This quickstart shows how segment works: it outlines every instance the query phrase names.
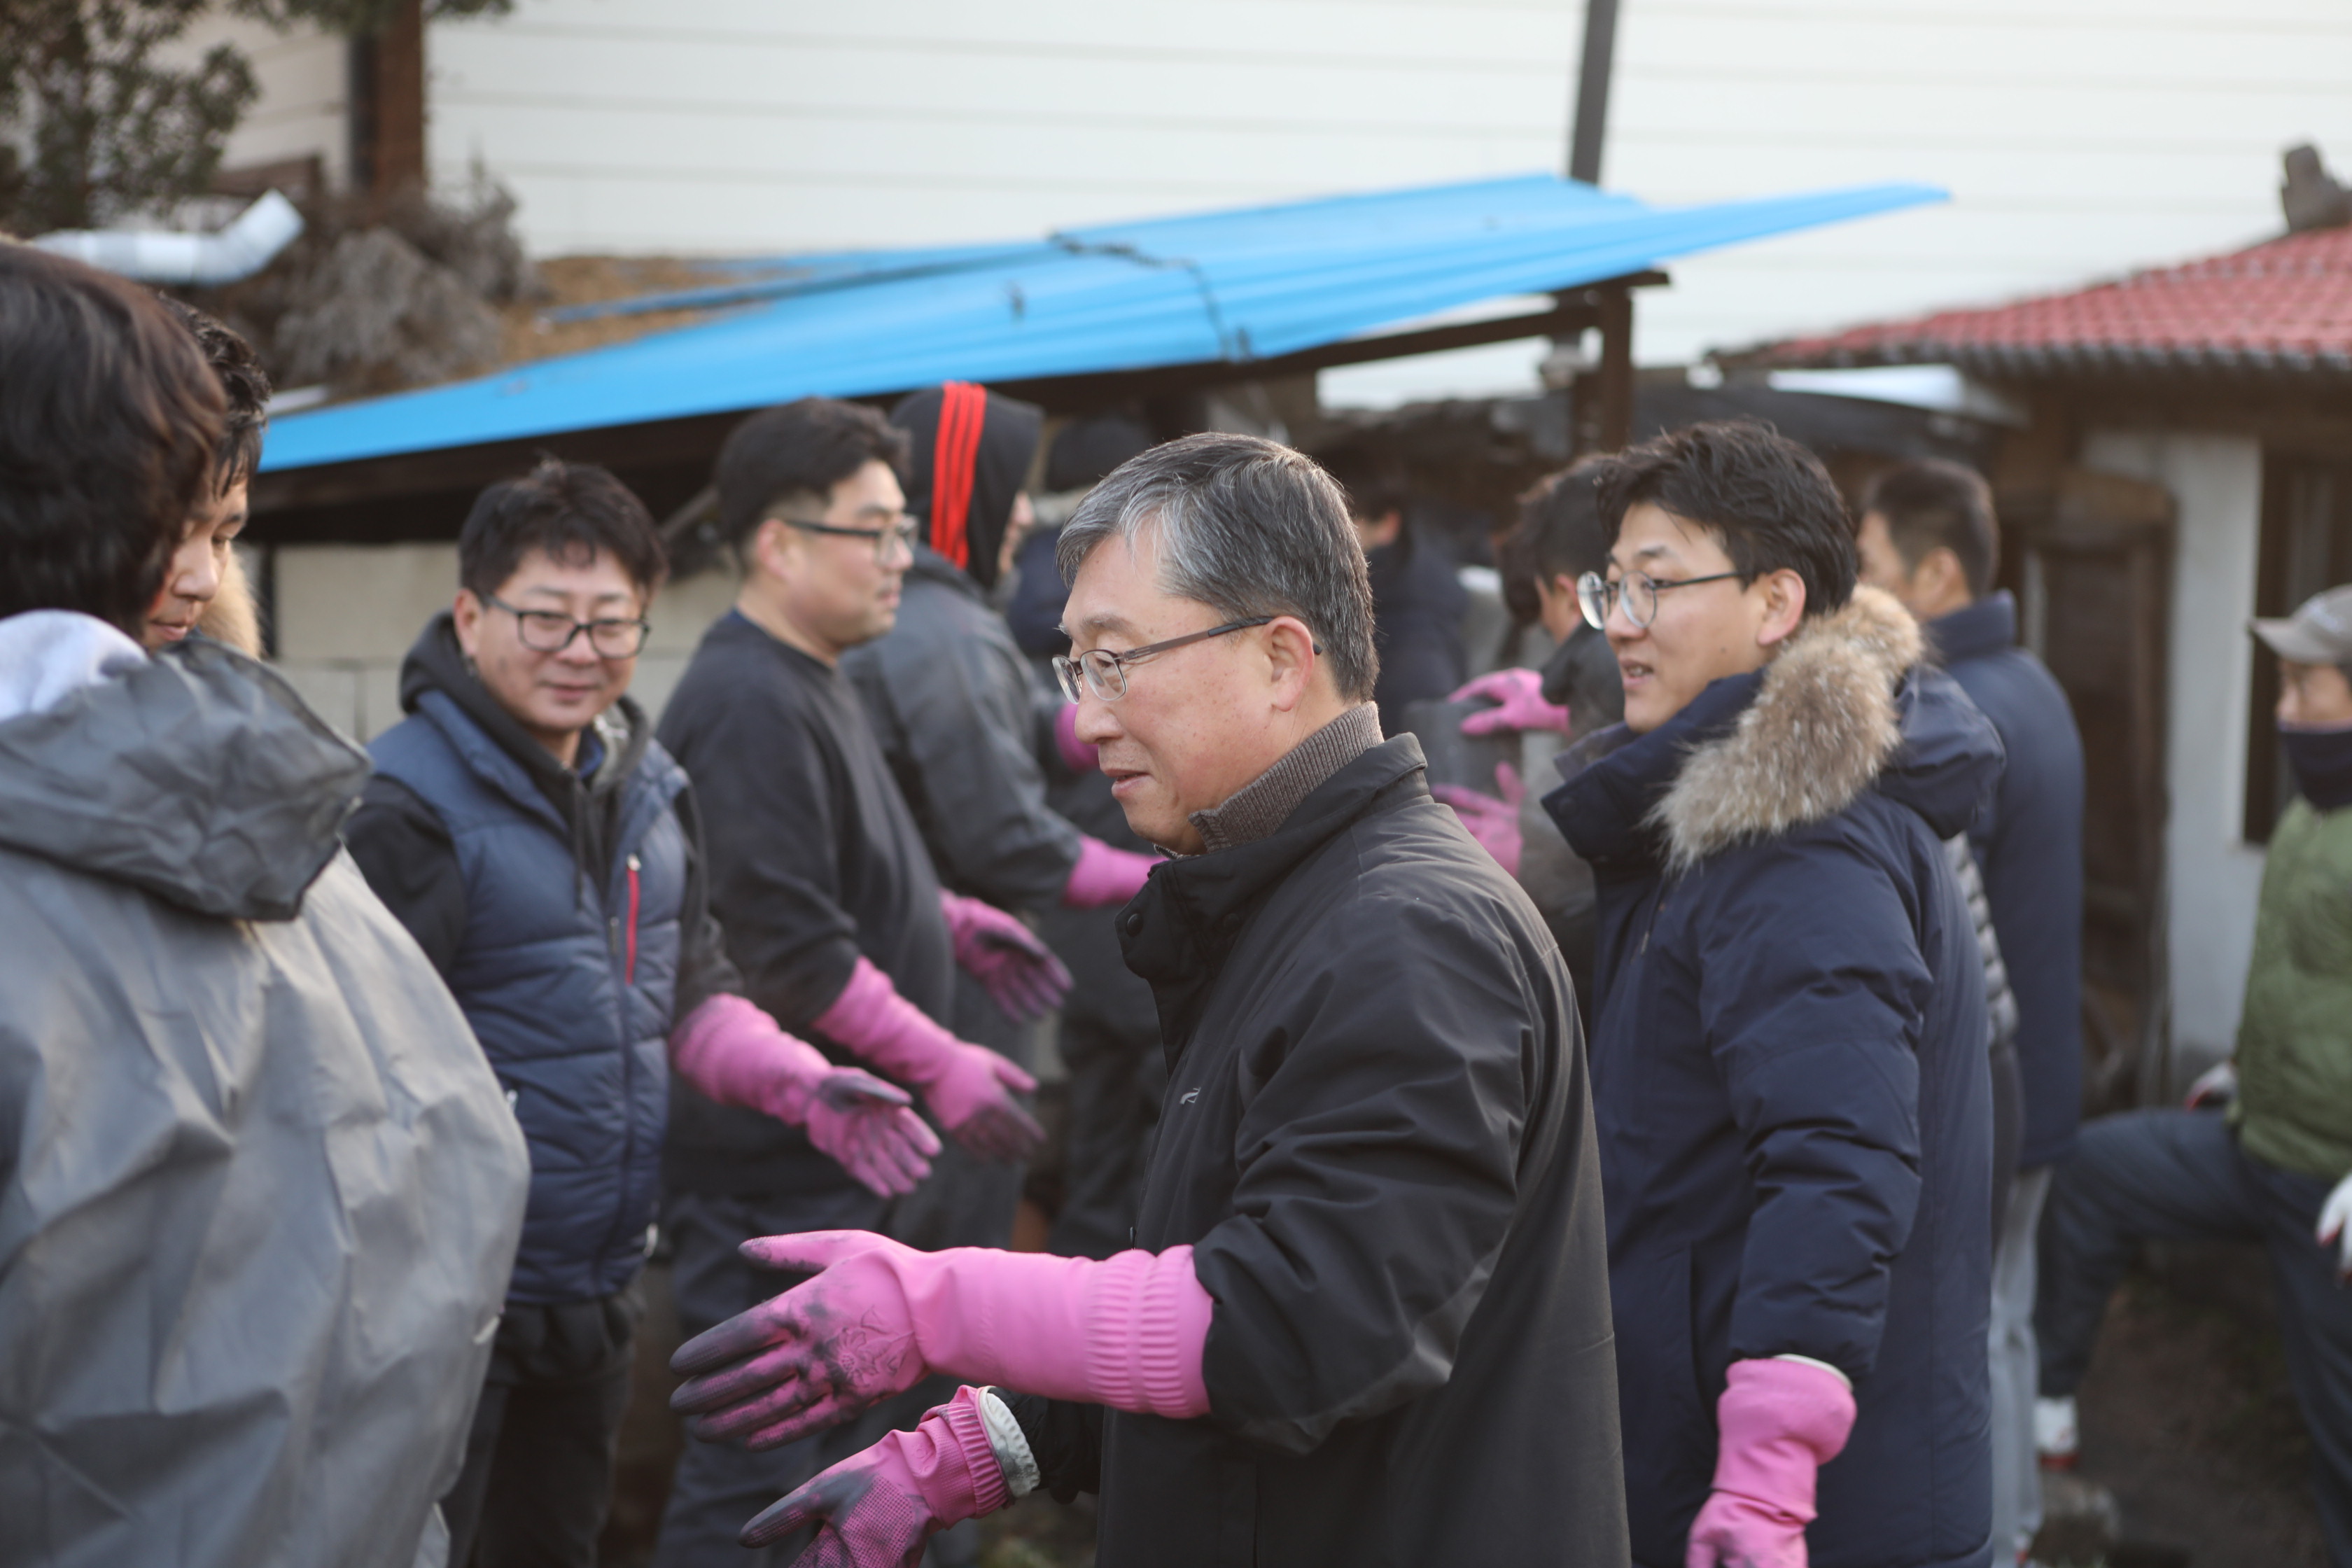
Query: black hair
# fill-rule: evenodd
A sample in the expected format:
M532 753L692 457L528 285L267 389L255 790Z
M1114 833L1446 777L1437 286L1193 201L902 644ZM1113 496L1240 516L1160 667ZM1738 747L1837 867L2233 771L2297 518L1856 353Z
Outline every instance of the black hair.
M224 393L189 334L150 291L76 261L27 247L0 243L0 617L45 607L96 616L137 637L163 584L170 559L197 503L224 428Z
M721 535L740 552L775 503L786 496L803 494L827 500L834 487L856 475L868 461L882 461L903 479L908 467L908 438L875 408L828 398L808 397L751 415L730 433L719 456L714 477Z
M1402 515L1412 495L1402 466L1392 456L1373 447L1368 438L1346 442L1318 456L1317 460L1339 485L1345 496L1351 519L1372 523L1391 514Z
M226 399L226 425L215 448L213 468L215 491L224 494L237 483L249 480L257 469L267 422L267 407L272 393L270 379L248 341L216 318L171 296L160 296L192 334L220 384Z
M1518 522L1505 546L1523 572L1546 584L1563 574L1572 581L1588 572L1605 573L1612 539L1600 513L1594 459L1588 459L1567 469L1544 477L1518 499Z
M1647 502L1717 537L1743 583L1780 569L1794 571L1804 583L1806 616L1832 613L1846 605L1858 575L1853 529L1838 490L1824 466L1811 451L1759 421L1694 424L1591 462L1600 520L1612 546L1633 505Z
M512 577L527 553L538 549L562 564L584 564L599 551L610 552L643 594L654 594L667 575L667 560L654 521L640 499L607 469L596 465L564 462L546 457L526 476L492 484L478 497L462 529L458 546L461 585L478 595L493 594Z
M1999 563L2000 536L1990 488L1979 472L1960 464L1942 459L1912 459L1878 474L1868 487L1859 512L1864 516L1874 511L1885 518L1889 536L1908 574L1937 547L1950 549L1959 563L1972 598L1980 598L1990 591Z

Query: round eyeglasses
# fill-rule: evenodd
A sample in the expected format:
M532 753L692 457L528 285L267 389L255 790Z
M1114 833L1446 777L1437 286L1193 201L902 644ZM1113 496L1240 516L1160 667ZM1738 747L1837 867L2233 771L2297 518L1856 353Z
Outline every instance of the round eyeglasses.
M516 606L490 594L483 594L482 602L516 616L519 639L525 648L540 653L562 653L584 633L597 657L613 659L634 658L642 648L650 632L650 622L643 617L580 621L564 613Z
M909 514L900 514L895 522L879 528L850 527L816 521L778 516L775 520L803 531L830 536L871 540L877 565L887 566L894 555L903 549L911 556L914 545L922 536L920 521Z
M1641 572L1627 573L1620 582L1608 582L1597 573L1588 572L1578 580L1577 590L1580 607L1586 622L1595 629L1605 630L1611 612L1621 601L1626 618L1637 630L1648 627L1656 616L1658 595L1665 590L1744 577L1736 571L1680 580L1658 581Z
M1051 662L1062 691L1070 703L1081 701L1083 689L1102 701L1117 701L1127 693L1126 668L1193 643L1267 624L1276 617L1263 616L1229 623L1120 653L1098 647L1076 656L1058 656Z

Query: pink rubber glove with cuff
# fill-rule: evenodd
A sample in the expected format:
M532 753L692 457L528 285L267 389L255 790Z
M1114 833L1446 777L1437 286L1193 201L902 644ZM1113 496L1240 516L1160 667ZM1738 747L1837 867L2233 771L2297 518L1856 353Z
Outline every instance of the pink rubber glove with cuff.
M992 1424L1011 1423L1010 1414L985 1391L966 1385L951 1401L930 1410L912 1431L891 1432L873 1446L823 1472L749 1521L739 1537L745 1547L763 1547L803 1527L815 1526L817 1535L800 1561L824 1568L898 1568L919 1561L928 1536L949 1526L994 1511L1010 1503L1013 1495L991 1436Z
M1007 1016L1018 1021L1037 1017L1057 1005L1071 987L1072 977L1057 957L1020 920L981 900L941 890L940 902L959 965L975 976Z
M1035 1091L1035 1079L1012 1062L983 1047L961 1040L897 993L887 977L861 955L840 995L815 1022L816 1027L893 1077L918 1086L935 1117L960 1143L981 1158L1013 1162L1027 1158L1043 1141L1043 1131L1012 1096Z
M1565 707L1547 701L1541 695L1542 678L1538 671L1518 667L1494 671L1475 679L1450 695L1450 703L1487 698L1498 705L1465 717L1459 727L1465 735L1479 736L1506 731L1550 731L1566 737L1570 731L1570 711Z
M924 1253L869 1232L822 1231L748 1240L740 1253L763 1268L815 1272L815 1277L689 1341L672 1356L672 1368L689 1378L671 1398L696 1436L708 1440L740 1438L752 1449L770 1448L850 1418L933 1373L1016 1388L1025 1393L1181 1419L1209 1411L1201 1360L1214 1303L1195 1276L1190 1246L1153 1254L1135 1249L1101 1261L978 1247Z
M876 1194L887 1197L908 1194L929 1171L929 1157L940 1152L940 1140L912 1110L906 1091L856 1068L836 1067L816 1048L785 1032L764 1012L740 995L712 995L673 1030L669 1039L670 1061L679 1075L717 1103L750 1108L805 1131L811 1142Z
M1839 1371L1806 1357L1741 1360L1731 1366L1717 1413L1720 1445L1712 1493L1696 1516L1687 1540L1686 1568L1807 1568L1804 1526L1814 1518L1818 1468L1843 1451L1857 1411L1850 1385Z

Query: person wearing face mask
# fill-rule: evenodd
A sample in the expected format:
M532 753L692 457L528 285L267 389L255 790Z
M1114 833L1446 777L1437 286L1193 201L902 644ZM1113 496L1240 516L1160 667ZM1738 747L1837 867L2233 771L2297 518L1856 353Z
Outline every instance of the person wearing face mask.
M635 1289L656 1224L672 1070L708 1100L791 1131L880 1198L909 1191L939 1144L898 1088L829 1060L749 1000L714 920L697 795L626 691L666 563L652 518L606 469L551 459L480 494L460 534L456 605L427 624L401 671L404 719L373 742L376 772L345 835L369 882L439 972L467 1016L531 1150L532 1185L513 1279L458 1478L444 1501L455 1563L592 1564L607 1507L640 1301Z
M1702 424L1627 448L1591 468L1610 563L1578 584L1585 616L1610 637L1623 682L1624 721L1570 749L1546 806L1595 877L1598 924L1592 1052L1634 1562L1645 1568L1987 1568L1992 1560L1988 1406L1991 1121L1985 964L1944 843L1974 821L1997 785L2002 752L1992 726L1951 678L1926 662L1919 627L1890 595L1857 584L1853 538L1841 496L1816 457L1759 424Z
M255 658L261 654L261 637L250 587L233 547L248 521L248 489L260 456L271 389L269 379L247 341L216 319L170 296L158 297L193 336L219 383L227 412L210 476L167 568L163 586L149 614L142 640L151 652L179 644L193 632L201 632Z
M2330 1563L2352 1564L2352 584L2317 594L2285 618L2253 620L2249 629L2280 662L2277 726L2299 790L2270 839L2233 1062L2192 1089L2189 1108L2144 1110L2098 1119L2082 1128L2075 1153L2055 1169L2042 1229L2036 1319L2044 1430L2072 1434L2073 1407L2108 1299L2142 1240L2200 1237L2262 1241L2269 1254L2292 1385L2313 1444L2313 1481Z

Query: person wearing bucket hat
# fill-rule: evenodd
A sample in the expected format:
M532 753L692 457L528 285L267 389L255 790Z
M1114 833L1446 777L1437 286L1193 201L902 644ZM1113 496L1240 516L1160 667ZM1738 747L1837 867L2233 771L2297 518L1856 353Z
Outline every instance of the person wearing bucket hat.
M2276 721L2298 789L2269 842L2234 1058L2191 1089L2189 1109L2147 1109L2103 1118L2084 1127L2076 1154L2055 1173L2044 1227L2036 1329L2042 1351L2040 1426L2047 1457L2065 1458L2074 1423L2073 1405L2108 1297L2143 1238L2221 1237L2262 1241L2270 1254L2292 1384L2313 1442L2313 1479L2331 1563L2352 1563L2352 1296L2343 1288L2352 1270L2352 584L2314 595L2287 617L2252 620L2248 629L2281 664Z

